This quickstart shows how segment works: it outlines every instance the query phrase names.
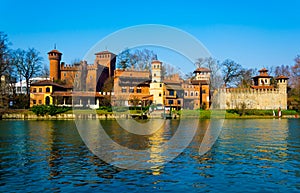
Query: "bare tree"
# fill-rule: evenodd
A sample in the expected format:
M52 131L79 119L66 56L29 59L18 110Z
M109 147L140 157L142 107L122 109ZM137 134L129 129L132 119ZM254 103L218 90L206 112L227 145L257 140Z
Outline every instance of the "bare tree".
M252 84L252 78L257 70L255 69L249 68L251 69L242 69L241 72L241 76L238 77L238 83L237 81L238 85L236 86L244 88L249 88Z
M197 69L198 68L203 67L207 61L207 58L200 58L196 59L195 65Z
M223 79L225 86L230 86L236 84L236 81L237 83L239 77L242 75L243 71L243 69L241 65L233 61L233 60L228 59L221 63L223 76Z
M127 48L117 56L117 64L118 68L125 69L129 68L130 67L135 68L138 70L147 70L151 68L151 64L152 60L157 60L157 55L151 50L145 49L139 50L141 49L130 50Z
M13 58L14 64L16 67L21 76L24 77L26 84L26 95L29 96L30 90L30 79L36 76L40 75L41 69L41 65L42 57L39 56L39 52L33 48L29 48L27 51L20 49L16 49L18 50L14 51ZM29 104L29 99L28 101L28 106Z
M118 53L117 60L117 67L124 70L130 67L130 61L131 57L130 52L128 48L126 48L126 49L119 54Z
M41 75L43 78L48 78L50 74L49 67L47 64L44 64L42 68Z
M221 67L220 63L215 59L211 57L207 57L209 58L198 58L195 63L196 67L198 68L203 67L207 68L211 71L210 78L210 85L212 89L213 90L218 88L222 86L224 84L222 84Z
M7 86L9 86L12 79L13 74L12 71L13 70L11 61L10 60L11 56L11 52L9 48L10 44L11 44L8 40L8 38L6 34L2 32L0 32L0 107L2 107L7 106L6 102L8 98L9 92L6 91L8 91Z

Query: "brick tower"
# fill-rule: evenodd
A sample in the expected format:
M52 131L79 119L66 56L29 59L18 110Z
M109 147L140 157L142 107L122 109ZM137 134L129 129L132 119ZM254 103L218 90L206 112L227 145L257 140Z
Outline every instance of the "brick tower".
M48 56L50 64L50 80L54 81L55 80L59 80L60 78L60 64L62 53L55 49L48 52Z

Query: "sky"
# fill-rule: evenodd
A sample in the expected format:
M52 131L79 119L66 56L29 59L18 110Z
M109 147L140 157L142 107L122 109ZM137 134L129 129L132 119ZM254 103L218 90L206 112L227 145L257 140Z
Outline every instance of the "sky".
M100 40L121 29L144 24L159 24L174 27L184 31L198 39L217 60L222 61L226 59L232 59L246 68L257 68L281 65L293 65L295 56L300 55L300 15L299 11L300 1L294 0L277 1L273 0L257 1L259 0L243 1L228 0L224 1L212 0L184 1L180 0L126 1L104 1L100 0L90 1L63 1L59 0L45 1L35 0L29 1L1 0L0 23L0 30L7 34L13 49L21 48L25 49L33 47L38 50L46 63L48 63L47 52L53 49L55 44L57 49L63 53L63 61L70 63L75 60L82 59L87 52ZM103 47L102 49L114 50L113 48Z

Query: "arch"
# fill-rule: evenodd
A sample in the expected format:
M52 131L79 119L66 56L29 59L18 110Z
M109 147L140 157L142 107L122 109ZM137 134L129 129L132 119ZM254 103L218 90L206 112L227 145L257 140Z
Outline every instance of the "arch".
M50 97L48 95L45 99L45 105L49 106L50 104Z

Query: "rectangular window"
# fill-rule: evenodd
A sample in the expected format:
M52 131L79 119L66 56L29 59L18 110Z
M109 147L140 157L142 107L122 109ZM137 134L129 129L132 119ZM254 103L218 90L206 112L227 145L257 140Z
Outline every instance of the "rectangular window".
M39 100L38 103L41 104L42 104L42 100Z
M122 93L126 93L127 91L126 87L122 87L122 92L121 90Z
M206 92L205 88L203 91L202 89L202 93L205 94Z
M37 89L36 91L36 88L33 88L33 93L36 93Z
M181 100L178 100L177 103L179 106L181 104Z
M160 87L162 87L162 84L160 84Z
M39 88L39 92L41 93L42 92L42 88Z
M188 96L188 92L186 90L185 92L185 96Z
M64 73L64 77L66 77L66 73Z
M134 93L134 87L130 87L129 90L130 93Z
M137 93L142 93L141 87L137 87Z
M169 93L170 96L174 96L174 90L170 90Z
M168 102L171 106L173 104L173 100L168 100Z
M36 104L36 100L33 100L33 104Z

